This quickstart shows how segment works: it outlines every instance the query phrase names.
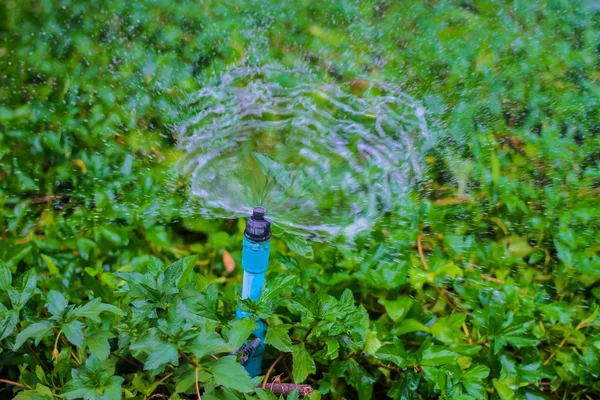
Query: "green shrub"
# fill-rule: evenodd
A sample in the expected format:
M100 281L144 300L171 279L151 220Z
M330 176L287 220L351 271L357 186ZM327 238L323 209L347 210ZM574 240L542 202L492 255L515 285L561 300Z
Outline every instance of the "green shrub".
M537 1L276 2L197 2L103 0L94 2L6 0L0 4L0 258L0 396L22 399L79 398L196 398L196 380L204 398L269 398L228 354L250 336L253 320L234 320L241 280L240 265L243 221L212 221L183 212L187 199L184 182L172 182L171 169L179 157L171 129L187 111L182 106L210 75L243 61L311 64L324 80L350 81L365 76L398 82L427 106L431 123L449 134L448 144L462 155L458 163L436 148L428 155L431 169L404 216L391 216L360 237L354 250L298 240L289 247L283 238L274 238L266 294L257 304L242 303L269 323L265 369L282 353L287 354L270 375L310 384L320 394L334 398L402 398L495 399L596 398L600 387L598 300L600 296L600 219L599 10L593 2Z

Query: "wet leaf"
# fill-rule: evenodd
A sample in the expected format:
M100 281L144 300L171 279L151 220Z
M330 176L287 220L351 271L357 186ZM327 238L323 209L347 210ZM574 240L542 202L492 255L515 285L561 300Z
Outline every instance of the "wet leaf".
M316 372L316 366L314 361L312 357L303 345L292 345L293 372L292 370L295 383L301 383L305 381L309 375Z
M229 388L243 392L249 392L253 390L256 385L255 385L243 366L236 362L236 358L233 356L227 356L211 362L207 365L207 369L211 372L214 377L217 384Z

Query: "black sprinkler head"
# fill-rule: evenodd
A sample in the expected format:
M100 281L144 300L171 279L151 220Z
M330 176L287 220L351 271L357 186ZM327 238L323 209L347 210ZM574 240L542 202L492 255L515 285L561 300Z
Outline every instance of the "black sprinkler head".
M265 207L256 207L253 209L253 213L251 217L247 219L245 232L244 233L247 238L253 241L257 242L266 241L271 237L271 233L270 224L265 218Z

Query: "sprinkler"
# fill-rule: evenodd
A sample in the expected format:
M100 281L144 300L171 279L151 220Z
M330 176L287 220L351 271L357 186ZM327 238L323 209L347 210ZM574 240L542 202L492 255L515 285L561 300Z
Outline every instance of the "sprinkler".
M270 241L271 233L270 224L265 218L265 207L254 207L252 216L247 220L244 235L242 257L242 268L244 269L242 299L250 298L253 301L257 301L262 293L265 281L265 273L268 267L268 263L270 250ZM255 340L249 345L244 346L250 351L243 351L250 353L245 355L243 364L250 376L254 377L261 374L262 357L266 346L265 342L266 327L263 321L257 320L259 326L253 333L259 341ZM236 312L236 318L244 318L252 316L252 313L241 311L239 308Z

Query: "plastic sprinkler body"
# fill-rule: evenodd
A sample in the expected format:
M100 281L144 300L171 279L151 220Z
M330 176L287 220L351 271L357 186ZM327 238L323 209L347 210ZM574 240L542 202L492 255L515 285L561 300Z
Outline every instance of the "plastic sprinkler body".
M261 207L254 207L252 216L247 220L244 235L242 258L242 268L244 269L242 299L250 298L253 301L257 301L262 293L265 281L265 275L268 265L270 250L270 243L271 233L270 224L265 218L265 208ZM262 357L266 346L265 343L266 327L263 321L257 320L259 326L253 333L261 342L251 353L243 364L251 377L260 375L262 371ZM239 308L236 312L237 318L243 318L252 316L252 313L241 311Z

